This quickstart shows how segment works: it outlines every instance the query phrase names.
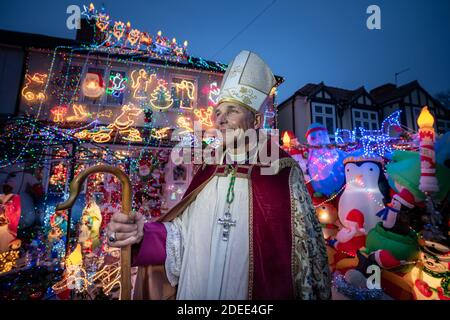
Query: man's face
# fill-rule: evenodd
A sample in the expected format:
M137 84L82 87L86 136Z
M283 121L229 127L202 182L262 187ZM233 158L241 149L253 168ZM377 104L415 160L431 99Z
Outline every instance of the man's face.
M245 129L254 128L254 116L252 112L241 106L225 102L220 104L216 109L214 115L215 127L220 130L233 129Z
M215 128L221 131L223 139L226 139L226 130L234 130L233 136L235 140L244 133L247 129L256 129L258 126L258 116L254 114L247 109L241 106L232 104L233 103L224 102L219 105L216 109L214 113L214 120Z

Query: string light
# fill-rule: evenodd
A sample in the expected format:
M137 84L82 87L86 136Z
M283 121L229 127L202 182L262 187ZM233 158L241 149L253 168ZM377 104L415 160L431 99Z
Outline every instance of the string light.
M156 78L156 74L148 74L145 69L142 69L138 70L133 70L131 73L133 96L136 99L146 99L148 98L148 94L147 94L149 87ZM143 94L141 93L144 92Z
M189 100L192 101L195 99L195 88L194 84L191 81L183 80L179 83L176 83L175 86L176 87L177 97L179 94L178 90L179 91L186 92ZM184 106L183 101L180 101L180 108L185 109L192 109L192 106L190 102L188 106Z
M162 111L166 110L172 106L173 102L173 100L170 94L167 89L167 83L164 79L159 79L158 82L157 88L155 89L151 95L150 103L152 107L160 111Z
M328 202L329 202L333 200L345 189L346 185L345 183L337 192L330 197L319 204L313 207L317 208Z
M152 129L151 136L154 138L158 139L162 139L167 137L170 129L170 127L166 127L158 130L154 129Z
M181 116L177 118L177 124L180 128L184 129L186 129L181 132L178 132L181 134L189 132L193 132L193 127L192 129L191 121L189 117Z
M121 21L112 21L106 13L97 11L94 6L90 5L89 7L83 6L84 10L81 15L98 28L99 34L96 40L102 45L107 45L110 47L115 47L126 48L130 50L143 50L153 57L175 61L184 61L187 57L187 48L188 42L184 40L183 45L178 45L174 37L171 42L168 38L162 36L162 32L160 30L154 40L147 32L143 32L137 29L132 29L130 22L125 23Z
M380 130L367 130L361 127L359 129L361 133L361 141L363 146L364 154L368 156L378 155L384 157L387 153L391 153L392 149L389 143L391 141L390 130L391 127L400 127L400 117L401 109L393 113L385 119L383 120L382 125Z
M26 83L21 91L21 95L29 102L42 101L46 100L46 95L42 90L41 92L42 87L48 76L48 74L39 73L35 73L31 76L28 74L25 75Z
M71 116L66 117L66 121L81 121L79 122L86 120L90 118L100 118L104 117L107 118L111 118L113 113L114 112L110 109L103 110L98 112L89 112L86 110L86 106L85 106L81 104L74 104L72 107L73 111L73 115Z
M123 93L126 87L125 85L128 80L127 78L122 76L123 75L119 72L118 72L114 75L110 75L110 84L106 91L108 95L109 94L113 95L115 97L120 97Z
M53 122L64 122L65 120L65 116L68 110L67 106L63 105L59 106L57 106L53 107L50 111L54 117L53 118Z
M211 84L210 82L208 96L209 104L212 106L217 106L220 93L220 88L217 83L218 82L212 82Z
M19 256L19 250L11 250L4 252L0 253L0 274L5 273L11 271L14 267Z
M200 121L202 125L209 127L210 127L213 125L211 117L212 116L213 108L211 107L206 108L208 109L198 109L194 110L194 113L198 121Z

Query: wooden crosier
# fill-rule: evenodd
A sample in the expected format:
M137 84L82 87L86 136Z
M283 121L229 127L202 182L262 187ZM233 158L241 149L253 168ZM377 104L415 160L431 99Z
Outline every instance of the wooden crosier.
M132 201L132 192L131 183L127 175L121 169L108 165L96 165L87 169L76 176L70 184L70 191L69 198L64 202L57 205L56 211L70 209L73 206L86 178L91 174L100 173L108 173L117 177L121 183L122 187L122 209L123 213L132 216L132 209L131 205ZM121 248L121 274L120 281L121 285L120 300L131 300L131 245Z

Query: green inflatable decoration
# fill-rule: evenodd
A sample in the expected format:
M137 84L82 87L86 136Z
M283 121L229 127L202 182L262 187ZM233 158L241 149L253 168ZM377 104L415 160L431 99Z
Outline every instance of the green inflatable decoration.
M383 228L381 221L368 234L366 240L366 253L369 254L377 250L382 249L389 251L393 256L399 260L412 261L417 259L419 255L419 251L418 238L415 232L412 229L408 235L402 235L391 232Z
M408 189L413 194L417 201L425 201L425 196L423 192L419 190L419 184L421 171L420 162L420 156L418 152L404 151L395 151L393 154L392 161L386 165L386 169L389 176L388 180L391 187L397 192L400 191L395 188L394 181ZM436 165L436 177L437 177L440 190L432 196L438 201L442 201L448 194L450 189L450 169L438 163Z

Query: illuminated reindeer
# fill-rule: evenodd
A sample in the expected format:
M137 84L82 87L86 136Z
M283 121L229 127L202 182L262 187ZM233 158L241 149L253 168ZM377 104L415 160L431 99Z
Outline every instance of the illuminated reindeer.
M387 153L393 152L389 143L391 139L390 132L391 127L401 127L400 120L400 115L401 111L399 110L393 113L386 118L382 123L380 130L368 130L364 128L360 127L359 128L361 135L360 139L364 149L364 153L367 155L372 154L383 156Z

